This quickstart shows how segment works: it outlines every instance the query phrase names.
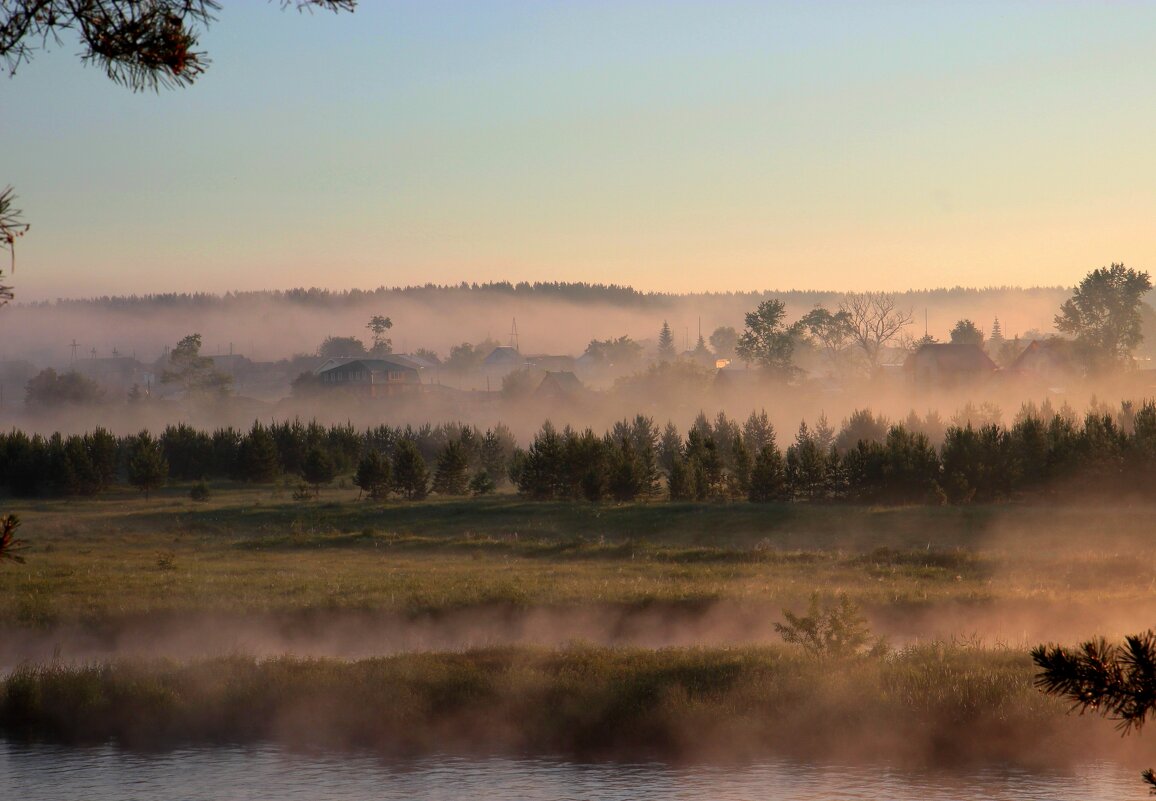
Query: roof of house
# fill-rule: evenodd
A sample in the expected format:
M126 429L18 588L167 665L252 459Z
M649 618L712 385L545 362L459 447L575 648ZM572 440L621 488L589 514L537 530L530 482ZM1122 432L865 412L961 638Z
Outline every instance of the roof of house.
M509 346L498 346L491 351L483 360L483 364L489 366L498 365L515 364L522 361L522 356L516 348Z
M999 368L978 345L955 343L934 343L923 345L914 353L909 356L904 365L907 370L914 370L918 363L933 362L941 371L962 372L973 372L994 371Z
M390 356L386 357L353 359L349 360L331 360L332 363L328 362L316 371L318 375L342 367L347 367L357 365L369 372L384 372L410 370L417 372L418 366L406 358L397 356Z
M334 367L356 361L362 357L330 357L321 364L314 368L313 373L318 375Z
M1029 343L1012 364L1009 369L1017 372L1030 372L1038 368L1042 362L1054 367L1064 369L1077 369L1077 365L1072 351L1073 343L1069 341L1060 339L1050 339L1046 340L1034 340Z
M559 371L555 372L547 372L540 383L536 392L556 390L566 394L572 394L583 391L585 389L581 382L573 372L567 371Z
M410 354L393 354L391 358L399 359L403 359L419 369L431 369L437 367L439 363L418 355Z

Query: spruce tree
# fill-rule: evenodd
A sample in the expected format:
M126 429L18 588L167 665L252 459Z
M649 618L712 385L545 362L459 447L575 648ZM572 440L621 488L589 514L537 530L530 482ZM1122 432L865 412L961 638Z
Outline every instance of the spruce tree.
M667 321L664 320L659 336L658 345L658 353L660 361L673 361L676 357L676 353L673 334Z
M145 494L146 500L152 491L163 485L168 475L168 465L164 457L159 444L148 431L141 431L132 443L128 464L128 477L130 482Z
M520 493L539 499L551 499L565 495L564 444L562 438L548 419L535 437L520 464L516 482Z
M795 443L788 448L786 459L786 470L788 483L797 497L805 499L815 499L823 497L828 493L829 488L831 464L829 458L833 451L826 453L819 447L814 437L804 422L800 426Z
M268 429L255 421L250 431L242 440L238 448L236 469L241 480L252 483L265 483L273 481L281 470L276 443Z
M760 503L784 500L788 497L785 468L781 452L772 444L764 445L757 453L751 473L748 499L752 502Z
M498 423L492 429L488 429L482 439L480 450L480 460L483 468L497 488L504 485L508 477L510 465L517 447L515 438L510 429L502 423Z
M757 413L752 411L742 429L743 444L749 452L757 455L764 446L775 443L775 431L764 408Z
M419 500L425 498L429 490L429 471L413 439L403 438L396 445L392 460L393 488L408 500Z
M450 440L443 448L438 457L433 483L433 491L441 495L465 495L468 487L468 472L469 464L466 452L460 440Z
M636 477L638 484L638 495L649 496L656 494L659 488L659 472L658 459L659 433L652 418L638 413L634 420L630 431Z
M694 499L694 489L689 467L686 460L681 455L677 455L670 468L668 478L668 492L670 501L685 501Z
M676 463L682 458L683 452L682 437L674 423L669 420L662 433L658 446L658 464L669 478Z
M391 486L391 466L389 461L383 457L380 451L373 449L363 455L358 464L354 480L355 485L373 499L378 500L387 497Z
M734 498L740 498L748 495L750 491L753 469L751 456L745 445L741 434L734 434L731 446L731 473L728 483L729 494Z
M995 354L999 354L1000 350L1007 341L1002 332L1002 328L998 317L995 316L990 336L987 341L987 347L988 351Z
M337 474L333 461L323 449L315 446L308 451L304 459L301 470L301 474L304 480L313 486L315 498L319 495L319 485L331 483Z

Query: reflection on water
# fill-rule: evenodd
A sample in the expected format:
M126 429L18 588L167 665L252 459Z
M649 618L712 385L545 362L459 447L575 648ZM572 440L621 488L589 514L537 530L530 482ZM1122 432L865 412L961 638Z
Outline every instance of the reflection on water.
M888 769L807 764L779 761L750 766L676 768L658 764L578 764L559 760L438 758L395 763L360 756L302 755L271 747L187 749L156 754L129 753L110 747L86 748L14 744L0 740L0 798L27 801L206 801L376 799L492 799L538 801L571 799L720 801L726 799L793 801L837 799L893 799L897 801L963 801L1038 799L1084 801L1145 797L1138 774L1115 765L1093 764L1068 773L1044 774L992 769L967 774L897 771Z

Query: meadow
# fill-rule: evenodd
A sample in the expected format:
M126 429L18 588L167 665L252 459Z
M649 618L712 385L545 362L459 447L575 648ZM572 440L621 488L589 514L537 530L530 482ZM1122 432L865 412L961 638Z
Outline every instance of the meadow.
M364 747L399 753L470 749L667 758L741 758L767 752L888 757L937 762L951 758L1035 760L1046 752L1075 754L1104 740L1105 727L1065 718L1065 704L1035 692L1027 650L1034 644L1145 629L1153 611L1151 506L1029 505L875 507L825 504L527 502L513 496L378 503L341 488L323 490L318 499L294 500L288 488L221 484L204 503L190 500L187 487L171 486L148 498L118 490L96 499L20 501L8 507L21 516L25 564L0 564L0 663L10 672L0 685L0 728L9 736L136 743L271 739L309 747ZM826 600L843 593L862 610L873 633L889 638L883 656L824 661L784 644L775 628L785 609L803 610L813 592Z
M1148 570L1156 545L1147 531L1152 506L1020 505L868 507L859 505L525 502L513 496L383 504L358 499L355 490L325 490L317 500L294 501L285 490L242 486L215 487L210 502L191 501L186 488L172 487L146 500L133 492L112 492L98 499L25 501L8 507L21 516L26 565L4 565L0 596L0 625L38 627L70 623L98 624L149 614L347 611L429 614L493 604L521 607L601 604L631 606L725 602L783 607L805 601L812 591L843 592L870 611L955 603L1050 602L1097 604L1140 604L1150 595L1153 578Z

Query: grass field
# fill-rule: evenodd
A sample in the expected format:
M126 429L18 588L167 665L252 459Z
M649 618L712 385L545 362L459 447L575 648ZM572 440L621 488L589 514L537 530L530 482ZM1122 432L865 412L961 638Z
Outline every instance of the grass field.
M1122 634L1145 628L1156 611L1151 520L1156 506L1101 508L1082 506L871 507L792 504L591 504L526 502L513 496L377 505L335 488L308 502L293 501L285 490L221 485L204 504L189 500L186 488L169 488L147 500L127 492L94 499L4 504L21 517L25 564L0 563L0 725L6 735L143 744L268 739L313 747L366 747L396 753L461 750L720 759L784 752L842 757L859 755L937 763L956 759L1045 762L1104 743L1104 727L1065 718L1065 706L1033 691L1027 648L1037 642ZM893 637L888 657L816 661L781 643L774 627L784 607L801 611L815 591L828 599L843 592L865 612L875 633Z
M804 603L812 591L842 592L878 615L950 605L1019 605L1144 606L1153 596L1152 564L1156 546L1149 522L1156 507L1104 508L1032 506L878 508L795 504L656 504L602 505L527 502L511 497L381 505L359 500L350 491L330 490L319 501L297 502L267 489L218 487L209 503L195 503L177 488L145 500L129 493L92 500L55 500L8 506L22 517L26 565L0 565L0 626L42 627L68 623L95 625L138 616L220 612L234 615L326 611L386 612L413 616L495 605L514 607L700 605L716 603L776 608Z

